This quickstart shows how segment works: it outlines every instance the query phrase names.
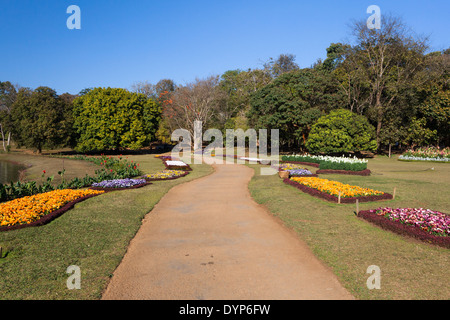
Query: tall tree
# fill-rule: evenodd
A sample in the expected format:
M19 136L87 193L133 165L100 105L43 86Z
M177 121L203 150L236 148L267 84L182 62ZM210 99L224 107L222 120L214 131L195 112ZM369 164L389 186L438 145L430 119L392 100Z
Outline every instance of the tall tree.
M404 101L403 99L414 82L419 80L417 76L425 66L424 54L427 48L427 40L418 38L411 33L406 25L398 18L384 14L381 29L369 29L365 21L355 22L352 29L356 44L348 54L345 62L349 64L347 70L352 70L344 78L348 83L348 88L357 89L346 92L351 96L350 101L355 101L359 104L367 103L367 115L376 125L377 145L380 146L381 131L387 110L398 107Z
M219 101L218 102L218 109L216 115L216 122L218 126L224 129L238 129L236 125L246 127L246 114L250 109L250 98L253 93L270 83L271 79L263 70L257 69L250 69L246 71L236 70L231 70L224 73L221 77L218 86L218 90L223 94L218 94Z
M311 127L316 120L337 106L342 104L342 97L331 74L317 69L302 69L297 71L286 73L282 75L252 95L251 106L248 116L252 125L258 129L280 129L280 142L281 146L288 149L303 148L306 142Z
M2 143L4 151L7 151L7 146L10 147L12 125L11 118L11 111L14 104L17 98L17 91L16 87L11 82L7 81L5 82L0 82L0 129L2 137ZM7 135L7 142L5 140Z
M204 129L211 125L217 110L218 100L219 102L218 94L222 94L217 89L219 78L218 76L211 76L204 79L197 79L193 82L177 87L175 91L169 96L163 94L164 104L163 108L164 112L164 116L167 120L171 130L180 129L185 129L189 131L192 137L194 137L195 121L201 121Z
M264 64L264 68L274 79L285 73L292 71L298 70L300 69L298 65L295 61L296 57L292 54L282 54L275 60L271 58Z
M26 88L21 88L18 93L16 101L11 112L12 120L14 124L14 129L15 137L19 144L31 148L35 148L40 154L43 147L53 148L67 145L72 125L71 120L66 118L66 102L57 95L55 90L47 87L39 87L33 91Z

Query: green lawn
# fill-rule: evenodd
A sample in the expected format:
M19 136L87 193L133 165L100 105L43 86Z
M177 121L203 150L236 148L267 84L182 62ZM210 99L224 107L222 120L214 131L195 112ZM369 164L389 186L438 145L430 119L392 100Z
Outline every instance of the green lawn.
M0 299L31 299L35 300L46 299L99 299L112 274L122 259L129 243L138 230L144 217L172 187L212 173L213 169L207 165L191 165L194 171L187 176L178 180L153 182L153 184L140 189L115 192L98 196L83 202L46 226L25 229L0 233L0 246L9 253L0 261ZM25 162L32 165L26 177L32 179L39 179L43 169L51 175L59 170L63 159L17 154L0 155L10 160ZM129 156L129 160L136 161L144 173L150 173L164 169L163 162L152 155ZM96 166L86 161L65 160L66 177L83 176L88 172L94 171ZM66 282L70 275L65 272L70 265L78 265L81 270L81 290L67 290Z
M305 240L316 255L337 274L344 286L358 299L450 299L450 285L448 273L450 266L450 250L427 244L383 230L356 217L354 213L356 209L354 204L333 204L306 194L291 186L285 185L278 176L260 176L260 165L249 165L255 169L255 174L249 186L250 192L257 202L264 205ZM397 187L396 200L366 203L360 204L360 210L373 209L381 206L400 207L422 207L450 213L450 165L444 163L402 162L384 157L369 160L369 169L373 172L370 177L338 175L321 175L321 177L346 183L373 188L390 193ZM381 267L381 290L368 290L366 283L368 278L367 269L371 264ZM307 167L314 172L317 168Z

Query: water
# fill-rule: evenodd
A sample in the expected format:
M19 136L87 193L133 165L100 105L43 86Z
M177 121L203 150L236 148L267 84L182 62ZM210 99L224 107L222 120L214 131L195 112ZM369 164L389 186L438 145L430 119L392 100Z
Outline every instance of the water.
M0 160L0 183L4 184L8 184L12 181L15 182L19 180L20 171L25 169L25 166L12 162L8 161Z

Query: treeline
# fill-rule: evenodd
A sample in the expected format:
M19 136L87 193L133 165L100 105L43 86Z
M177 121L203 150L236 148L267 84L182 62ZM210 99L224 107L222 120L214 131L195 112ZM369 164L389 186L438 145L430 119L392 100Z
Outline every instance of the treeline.
M279 129L281 150L333 153L347 151L383 151L395 146L402 148L429 145L450 146L450 100L449 87L450 49L430 53L427 40L415 36L400 19L384 15L382 30L368 29L364 20L353 24L353 43L333 43L327 49L327 58L307 68L299 68L293 54L283 54L275 59L270 59L260 68L244 70L231 70L222 74L180 85L169 79L164 79L155 84L144 82L134 84L130 90L106 88L85 89L77 95L64 94L59 96L50 88L42 87L34 90L15 87L8 82L0 83L0 125L3 141L3 149L7 149L12 137L17 145L35 148L69 146L80 152L143 148L155 140L170 144L171 133L178 128L188 129L193 135L195 121L202 121L204 130L210 128L225 129Z
M66 94L58 95L53 89L46 87L40 87L34 90L27 88L17 88L9 82L1 82L2 109L0 115L0 124L3 140L3 150L8 151L11 141L11 135L18 148L23 147L36 149L40 153L43 148L53 149L63 147L70 147L79 152L97 152L109 150L122 150L126 149L137 150L147 146L153 141L161 118L161 110L158 103L142 94L135 93L119 88L105 88L85 89L77 95Z

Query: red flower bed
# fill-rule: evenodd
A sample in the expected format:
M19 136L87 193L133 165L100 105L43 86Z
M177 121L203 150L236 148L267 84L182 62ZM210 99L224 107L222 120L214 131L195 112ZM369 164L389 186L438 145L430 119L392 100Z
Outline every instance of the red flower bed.
M360 171L342 170L322 169L324 170L317 170L316 173L319 174L340 174L355 175L366 176L370 176L371 172L369 169L364 170Z
M404 236L408 236L422 241L437 245L448 248L450 248L450 237L437 236L413 226L401 223L397 221L393 221L383 216L380 216L374 213L369 210L358 212L358 217L374 224L384 229Z
M289 179L283 179L284 183L292 186L302 191L315 197L323 199L331 202L338 203L338 197L324 192L322 192L316 189L305 186ZM349 197L345 198L341 197L340 203L356 203L356 200L359 200L359 202L367 202L383 200L388 200L393 199L393 195L386 193L382 195L365 196L357 197Z

